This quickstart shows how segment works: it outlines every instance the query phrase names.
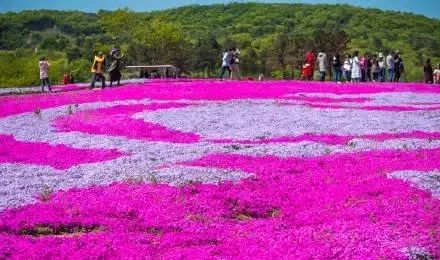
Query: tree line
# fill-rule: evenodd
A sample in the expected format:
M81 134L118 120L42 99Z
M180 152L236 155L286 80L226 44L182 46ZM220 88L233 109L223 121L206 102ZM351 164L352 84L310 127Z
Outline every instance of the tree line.
M380 52L386 53L398 49L401 53L405 63L406 79L410 81L421 81L423 74L422 68L425 60L430 57L435 63L440 62L440 20L412 14L359 8L345 5L268 4L254 3L234 3L206 6L195 5L162 11L140 13L126 9L93 13L53 11L43 10L0 14L0 69L0 86L21 86L38 84L38 57L47 56L52 63L51 78L60 80L64 72L71 72L77 80L89 80L93 54L99 51L109 53L112 47L117 46L126 56L125 64L173 64L188 76L213 77L219 73L222 52L232 47L240 48L240 64L243 75L254 77L262 73L269 77L280 79L298 78L305 52L313 48L325 50L329 56L338 53L342 55L358 50L362 53L374 54Z

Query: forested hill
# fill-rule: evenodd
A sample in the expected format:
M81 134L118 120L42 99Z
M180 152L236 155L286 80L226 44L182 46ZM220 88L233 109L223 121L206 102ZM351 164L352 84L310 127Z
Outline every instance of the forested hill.
M38 84L38 74L37 61L39 56L48 56L52 64L51 78L59 80L64 72L72 71L77 79L85 80L90 77L89 72L92 55L97 51L107 52L116 44L127 54L126 64L153 63L173 63L188 74L212 74L217 73L223 49L233 46L240 48L243 74L248 75L255 75L262 72L277 78L291 78L292 71L298 68L304 52L312 47L325 49L329 54L351 52L355 50L365 53L387 52L398 49L402 54L407 72L406 81L420 81L422 76L421 67L426 58L431 58L435 63L440 61L440 20L412 14L359 8L345 5L268 4L254 3L235 3L226 5L201 6L197 5L162 11L140 13L135 10L101 11L95 14L41 10L0 14L0 70L0 86L16 86Z

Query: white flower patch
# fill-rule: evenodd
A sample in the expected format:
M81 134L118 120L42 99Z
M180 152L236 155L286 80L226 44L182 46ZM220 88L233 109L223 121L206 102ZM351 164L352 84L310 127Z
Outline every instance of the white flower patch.
M367 139L363 139L355 138L345 145L329 145L321 143L306 141L295 143L278 143L256 144L244 144L224 145L228 149L227 153L247 155L272 155L280 157L312 157L321 156L339 153L345 153L362 152L378 150L406 150L431 149L440 148L440 140L435 140L431 141L423 139L401 138L382 141L378 141Z
M176 130L196 133L206 138L228 138L244 140L285 136L297 136L309 133L320 134L353 135L361 135L387 133L395 133L416 131L435 132L440 129L440 112L434 111L409 111L402 113L397 113L390 111L370 111L351 109L322 109L303 106L276 106L273 101L240 100L227 103L213 103L203 106L190 107L169 111L157 111L135 114L135 118L141 118L146 121L158 123Z
M440 170L428 171L421 171L405 170L403 171L396 171L388 174L388 178L395 178L400 179L406 181L419 188L430 191L434 197L440 198Z
M344 98L365 98L372 99L362 103L350 102L343 102L331 103L331 104L357 107L366 106L407 106L423 108L438 107L440 104L426 104L429 103L440 103L440 94L428 93L404 92L382 92L384 93L362 94L345 94L323 93L303 93L289 94L284 97L302 97L325 98L339 99ZM324 103L328 105L330 103ZM316 102L312 102L315 104Z
M174 166L158 169L151 174L152 178L162 183L168 183L174 185L182 185L191 182L210 183L215 184L220 183L226 181L231 181L236 182L242 179L247 178L251 176L251 174L239 171L223 169L208 168L195 166L188 166L174 165Z

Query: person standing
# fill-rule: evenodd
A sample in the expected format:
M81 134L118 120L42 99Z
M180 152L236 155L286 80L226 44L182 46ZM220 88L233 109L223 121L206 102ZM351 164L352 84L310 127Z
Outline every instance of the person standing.
M437 64L436 70L435 68L433 75L434 79L434 84L440 84L440 64Z
M341 82L342 72L341 65L340 56L341 55L337 54L333 57L332 65L333 69L334 80L336 83L340 83Z
M70 83L70 73L69 75L66 71L66 73L64 73L63 78L63 84L66 85Z
M72 73L70 71L69 76L70 80L70 84L74 84L74 77Z
M115 48L113 48L110 54L112 61L112 62L108 70L110 79L110 87L112 87L112 85L113 81L117 82L117 85L120 86L120 81L122 74L121 76L120 70L120 66L121 60L124 56L125 55L121 54L119 49Z
M302 77L309 81L313 79L314 68L315 60L316 60L315 57L314 53L315 49L313 49L306 53L305 58L305 63L302 69Z
M91 71L93 74L92 81L89 88L93 90L96 80L101 79L102 81L102 89L105 88L105 78L103 72L104 74L105 61L105 57L102 52L99 52L97 56L94 57L94 60Z
M372 82L372 76L371 78L372 71L373 59L369 56L371 55L366 55L367 61L366 79L367 81Z
M240 60L239 59L240 51L236 48L234 47L232 51L231 66L231 71L232 71L231 75L231 79L234 79L241 80L241 77L239 65Z
M222 61L222 68L220 76L220 80L223 80L223 77L226 70L230 71L229 72L229 77L231 77L231 67L232 53L232 49L228 49L230 50L226 50L223 54Z
M403 71L403 62L400 54L398 50L396 50L394 60L394 69L395 71L394 82L399 82L401 75Z
M361 76L361 68L360 61L358 57L359 53L359 51L355 51L353 55L352 62L351 78L353 83L357 83L360 82Z
M327 55L326 55L324 50L322 50L318 55L318 67L320 75L320 81L325 81L326 73L328 65Z
M376 82L380 80L379 76L380 74L380 68L377 56L375 55L374 54L372 61L372 65L371 69L373 76L373 82Z
M352 59L350 54L347 54L346 58L343 65L344 77L345 75L346 82L351 82L351 75L352 63Z
M363 54L360 58L361 77L361 82L365 82L366 80L367 61L365 54L364 56Z
M379 75L380 82L385 82L386 80L386 67L384 59L384 57L383 53L380 52L378 56Z
M39 62L40 78L42 90L42 92L44 92L44 88L46 84L47 84L49 92L52 92L51 87L49 79L48 72L50 67L50 63L48 61L45 57L42 57Z
M429 59L427 59L426 64L424 66L424 82L430 84L434 83L433 82L433 69L431 65L431 60Z
M388 70L389 80L389 82L394 82L395 74L394 59L394 55L391 51L388 56L386 58L386 66Z

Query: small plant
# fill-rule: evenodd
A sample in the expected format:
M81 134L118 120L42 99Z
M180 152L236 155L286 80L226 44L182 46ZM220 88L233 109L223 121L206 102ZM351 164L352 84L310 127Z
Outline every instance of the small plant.
M78 236L86 234L86 233L99 232L103 230L103 228L97 225L85 226L78 224L72 223L74 224L62 225L37 225L37 226L20 230L20 234L23 235L36 237L47 236L56 236L65 237Z
M153 235L162 236L164 233L164 229L160 227L149 227L145 229L146 233L153 234Z
M331 149L327 148L324 150L325 154L329 155L327 154L330 154L332 152Z
M35 107L34 113L36 116L41 117L41 110L38 106L36 109Z
M158 184L159 182L155 172L153 172L149 174L148 177L148 182L152 183L153 184Z
M128 179L127 182L131 184L141 184L145 183L144 177L139 175L140 176L136 176Z
M232 145L231 148L235 150L239 150L242 148L238 145Z
M69 105L67 109L67 112L65 112L69 115L72 115L73 114L73 110L72 105Z
M347 144L349 147L354 148L356 147L356 143L353 141L349 141Z
M267 217L273 217L271 218L277 217L281 215L281 209L277 208L272 208L272 209L268 211L267 215L269 216Z
M51 199L53 192L54 192L52 188L47 185L46 184L43 188L43 190L39 195L39 197L40 201L45 202L49 201Z

